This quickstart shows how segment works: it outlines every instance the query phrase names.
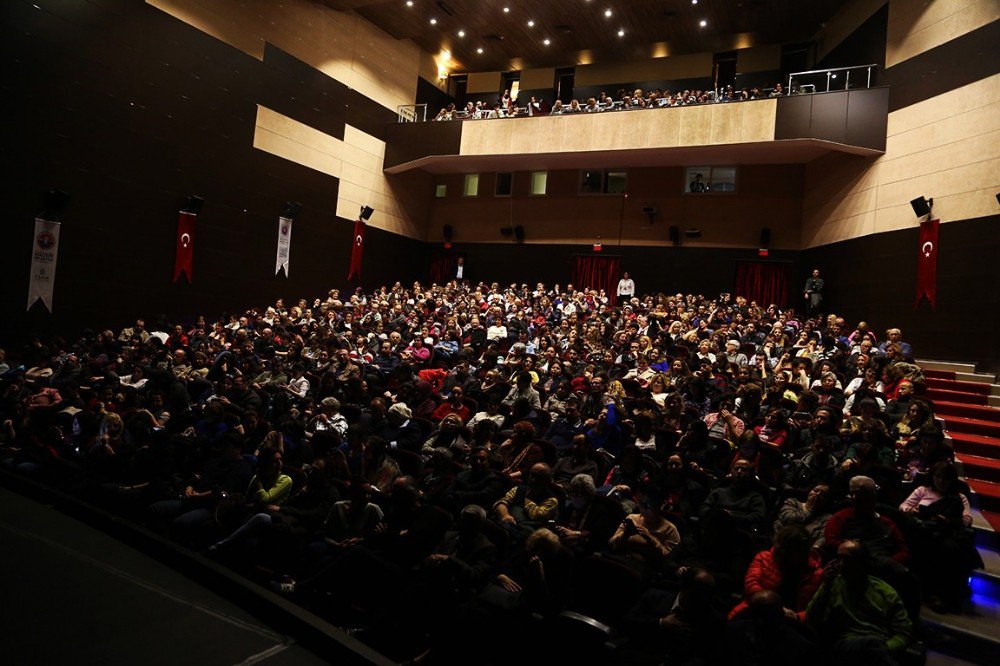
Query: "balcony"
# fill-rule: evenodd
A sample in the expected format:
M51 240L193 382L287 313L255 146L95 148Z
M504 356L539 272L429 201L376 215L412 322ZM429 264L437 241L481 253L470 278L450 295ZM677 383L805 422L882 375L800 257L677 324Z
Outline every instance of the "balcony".
M418 168L433 173L446 173L580 168L587 166L618 167L673 166L693 163L762 164L805 163L831 151L876 157L885 151L889 88L879 87L797 95L741 102L602 113L504 119L392 124L388 127L384 171L394 174Z

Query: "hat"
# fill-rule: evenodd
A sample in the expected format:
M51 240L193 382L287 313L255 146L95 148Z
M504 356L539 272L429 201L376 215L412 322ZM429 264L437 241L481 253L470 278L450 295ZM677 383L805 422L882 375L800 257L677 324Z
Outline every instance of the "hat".
M404 403L396 403L388 408L388 414L396 414L406 419L410 419L412 417L412 413L409 407Z

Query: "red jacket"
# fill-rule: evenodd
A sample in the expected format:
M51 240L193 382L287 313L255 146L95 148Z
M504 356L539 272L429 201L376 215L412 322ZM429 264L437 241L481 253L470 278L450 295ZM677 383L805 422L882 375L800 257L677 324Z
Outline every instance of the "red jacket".
M762 590L777 591L782 583L782 573L775 559L773 547L756 555L750 565L745 580L744 598L729 614L730 620L747 608L750 597L755 593ZM797 586L795 603L792 609L798 613L799 619L804 621L806 607L821 584L823 571L819 554L813 551L809 557L808 567Z

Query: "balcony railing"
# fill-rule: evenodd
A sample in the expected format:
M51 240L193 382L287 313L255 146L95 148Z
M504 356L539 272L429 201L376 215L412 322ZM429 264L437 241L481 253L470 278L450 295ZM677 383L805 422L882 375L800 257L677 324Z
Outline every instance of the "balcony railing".
M871 88L873 84L873 77L877 70L878 64L813 70L793 73L789 74L787 90L789 94L804 94L863 88Z

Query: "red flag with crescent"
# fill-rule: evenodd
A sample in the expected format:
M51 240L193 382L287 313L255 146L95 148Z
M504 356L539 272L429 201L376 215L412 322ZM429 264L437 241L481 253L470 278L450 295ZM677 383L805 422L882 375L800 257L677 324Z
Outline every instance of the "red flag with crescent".
M936 273L938 257L938 244L939 220L932 219L921 223L919 231L919 248L917 274L917 292L915 306L919 306L921 299L926 298L934 310L936 304Z
M189 283L192 281L193 251L195 224L197 215L189 212L180 211L178 221L173 282L176 282L181 274L185 274Z
M353 238L351 259L349 271L347 279L350 280L357 275L359 279L361 275L362 261L365 239L366 225L363 220L359 218L355 222Z

